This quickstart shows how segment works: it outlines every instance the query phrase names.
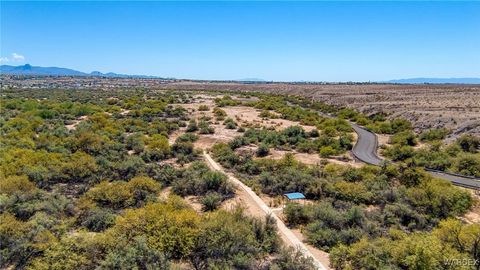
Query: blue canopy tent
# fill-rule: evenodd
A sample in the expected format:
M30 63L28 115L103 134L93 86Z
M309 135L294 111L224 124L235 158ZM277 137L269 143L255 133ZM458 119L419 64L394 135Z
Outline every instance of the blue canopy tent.
M299 200L307 198L304 195L304 194L297 192L293 192L295 193L285 193L284 195L290 200Z

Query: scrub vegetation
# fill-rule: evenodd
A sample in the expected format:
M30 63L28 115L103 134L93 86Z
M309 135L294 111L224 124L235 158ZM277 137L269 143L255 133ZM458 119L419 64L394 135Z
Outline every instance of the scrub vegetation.
M212 133L208 120L191 120L186 110L178 105L195 99L187 93L151 92L132 89L128 90L104 91L42 90L2 92L0 127L0 267L19 269L284 269L314 269L312 262L294 250L286 248L278 238L276 225L271 217L258 218L250 217L240 206L227 210L218 209L222 202L235 196L234 189L223 174L210 170L200 158L200 152L193 145L203 133ZM194 196L203 204L203 211L196 211L183 197ZM169 136L183 128L191 130L169 143ZM227 120L225 126L234 127L234 122Z
M408 120L400 118L391 121L385 114L366 115L347 108L339 108L299 97L246 92L241 99L225 93L202 93L212 101L204 105L198 92L133 89L109 90L6 90L2 92L0 126L0 268L20 269L315 269L312 261L297 250L287 248L278 236L275 221L271 216L254 217L242 206L224 207L238 194L225 174L210 169L202 159L202 151L207 150L225 169L234 174L263 198L280 199L285 192L303 192L307 198L307 204L287 203L280 217L292 228L300 230L309 244L330 253L331 266L336 269L460 269L447 263L452 259L479 259L480 225L463 223L459 218L470 210L476 203L471 193L425 173L424 167L475 176L480 176L479 139L468 134L448 144L443 142L450 132L446 129L433 129L416 134ZM388 134L390 140L381 152L391 161L380 167L366 166L354 167L327 162L348 155L356 140L349 120L380 134ZM248 123L228 110L235 107L249 108L265 123L275 120L291 121L289 126ZM296 153L319 156L323 159L317 165L307 165L295 159ZM269 158L273 151L287 152L281 159ZM210 139L209 149L200 146L205 138ZM195 110L185 107L199 101Z
M288 192L303 192L310 204L287 203L283 211L284 220L292 227L300 229L309 243L318 248L330 252L331 266L336 269L460 269L456 266L448 263L459 258L473 261L478 259L477 243L480 238L480 225L464 223L457 218L471 209L475 202L468 191L458 188L441 179L435 179L424 172L423 167L474 175L479 165L474 160L478 158L478 138L466 134L448 145L441 142L449 134L447 129L432 130L416 135L408 121L404 119L389 121L385 115L367 116L350 109L339 109L294 97L279 97L279 101L272 98L254 105L264 110L262 116L273 118L278 114L282 117L317 126L318 131L309 133L296 125L280 131L261 129L247 130L244 134L228 143L216 144L211 150L212 154L222 165L235 173L258 193L277 198ZM307 165L295 160L294 155L288 154L279 160L258 159L268 154L269 147L323 154L326 146L335 155L351 149L351 138L346 120L358 123L379 134L388 134L390 139L383 153L395 163L387 163L382 167L365 166L356 168L329 163L315 165ZM333 121L309 114L313 109L339 117ZM254 156L236 150L246 145L256 145L258 149ZM446 166L434 167L428 162L436 155L441 155L435 162ZM297 105L284 108L288 103ZM467 269L474 266L463 266ZM417 147L420 142L423 146Z

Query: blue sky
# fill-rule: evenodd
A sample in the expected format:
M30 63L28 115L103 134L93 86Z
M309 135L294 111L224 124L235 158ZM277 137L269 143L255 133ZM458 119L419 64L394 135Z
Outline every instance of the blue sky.
M230 79L255 78L286 81L310 80L321 81L369 81L416 77L480 77L480 2L215 2L10 2L1 1L1 42L0 53L2 64L18 65L28 63L33 65L66 67L88 72L93 70L197 79Z

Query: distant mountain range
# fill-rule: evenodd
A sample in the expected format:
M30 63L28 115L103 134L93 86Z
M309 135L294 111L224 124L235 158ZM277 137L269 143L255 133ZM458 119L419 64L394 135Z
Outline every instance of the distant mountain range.
M28 64L19 66L1 65L0 68L0 74L15 75L25 75L48 76L92 76L101 77L124 78L163 78L158 76L138 75L119 74L110 72L106 73L95 71L88 73L66 68L54 67L48 67L32 66ZM410 78L408 79L399 79L379 82L382 83L415 84L422 84L426 83L437 84L480 84L480 78ZM234 80L232 81L255 83L259 83L266 82L266 80L255 78L243 78L245 79Z
M266 80L258 78L244 78L242 79L235 80L233 81L244 82L266 82Z
M386 82L389 83L410 84L422 84L426 83L437 84L480 84L480 78L410 78L408 79L404 79L390 80Z
M1 65L0 68L0 74L15 75L24 75L47 76L87 76L106 77L129 78L162 78L157 76L137 75L119 74L110 72L108 73L103 73L98 71L94 71L90 73L87 73L71 69L66 68L54 67L48 67L32 66L28 64L19 66Z

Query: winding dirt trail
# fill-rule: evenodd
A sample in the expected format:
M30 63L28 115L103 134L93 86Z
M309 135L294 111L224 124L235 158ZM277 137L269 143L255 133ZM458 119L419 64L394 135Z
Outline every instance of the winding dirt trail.
M279 233L283 241L288 245L300 249L304 255L312 258L318 269L324 270L331 269L327 266L329 265L328 256L326 253L320 252L302 242L285 224L267 205L254 191L230 173L226 173L221 166L215 161L211 157L208 153L204 152L203 154L205 159L211 168L227 175L229 180L237 186L240 187L240 192L246 193L246 195L242 197L249 199L250 208L253 205L258 208L263 215L271 215L276 220Z

